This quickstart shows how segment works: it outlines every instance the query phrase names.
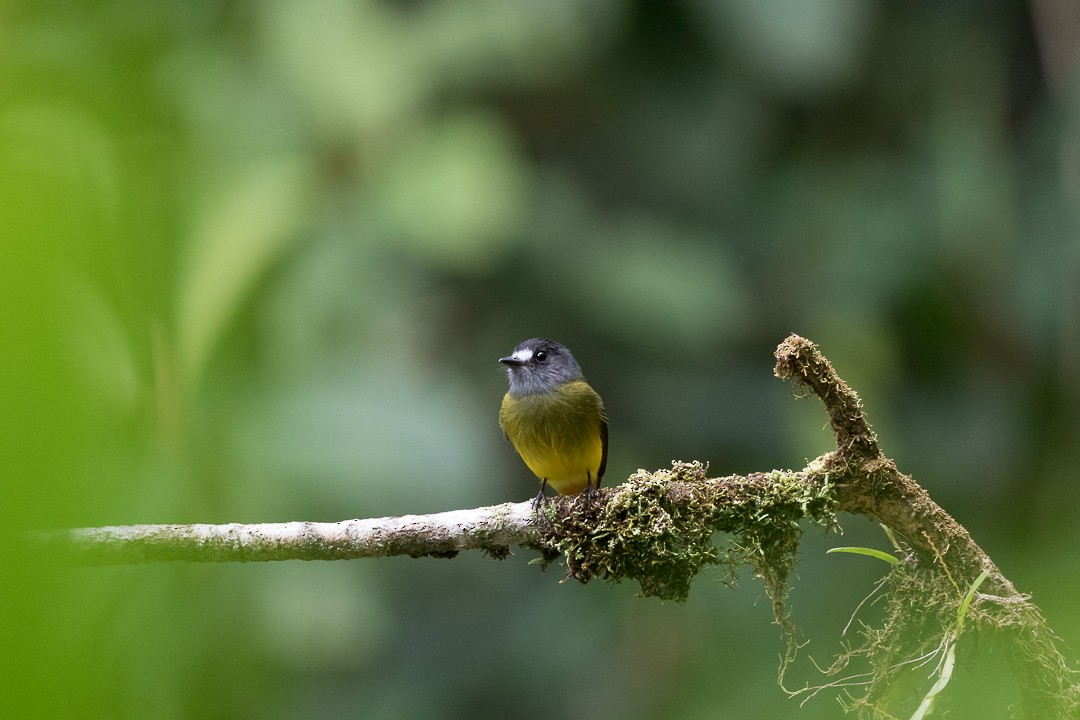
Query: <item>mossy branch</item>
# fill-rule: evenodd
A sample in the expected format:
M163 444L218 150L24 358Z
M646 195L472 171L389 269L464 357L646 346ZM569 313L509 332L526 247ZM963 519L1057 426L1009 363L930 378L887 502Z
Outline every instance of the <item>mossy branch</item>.
M915 649L907 657L918 657L922 650L940 645L941 638L955 632L955 613L967 588L985 571L987 576L972 606L977 626L1004 634L1004 646L1022 688L1024 718L1075 718L1080 712L1080 682L1057 645L1057 639L1037 607L1010 582L964 528L930 498L927 492L883 454L855 392L843 381L813 343L793 334L777 348L775 374L809 390L823 401L838 447L809 464L805 477L808 482L829 481L835 485L836 509L873 518L902 537L911 552L890 573L889 617L883 629L868 632L867 644L839 659L842 665L855 654L866 655L874 670L868 691L851 705L877 716L875 704L884 699L911 637L917 638Z
M549 561L563 554L569 576L583 582L598 577L614 582L631 577L640 583L643 595L685 601L692 580L705 565L719 565L732 571L748 563L761 578L790 644L784 667L795 655L794 631L785 609L788 574L794 562L802 520L832 528L840 511L867 516L892 530L901 556L886 578L890 596L885 626L867 631L864 645L839 657L837 668L855 656L866 657L872 668L870 687L850 704L865 715L878 717L899 667L959 634L954 622L966 588L985 571L987 575L967 613L969 626L1001 632L1023 691L1026 718L1074 718L1080 708L1080 686L1038 608L1017 590L967 532L884 454L856 396L812 342L792 334L776 350L775 374L818 397L825 405L837 446L799 470L710 478L700 463L675 463L670 470L637 473L621 486L600 491L593 499L554 497L536 514L527 502L428 515L323 523L134 526L78 529L44 534L49 548L82 565L176 561L206 562L339 559L396 555L451 557L461 550L479 549L501 559L513 544L535 548ZM715 532L729 533L732 540L721 549L714 541Z

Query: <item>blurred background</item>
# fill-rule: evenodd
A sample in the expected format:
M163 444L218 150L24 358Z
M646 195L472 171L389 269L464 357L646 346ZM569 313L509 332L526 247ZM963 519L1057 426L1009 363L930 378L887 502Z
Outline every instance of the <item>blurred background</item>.
M798 467L832 446L821 407L772 377L773 349L791 331L815 340L862 397L885 450L966 527L1022 591L1030 592L1075 659L1080 640L1080 518L1080 217L1080 17L1074 4L1052 0L912 2L396 1L141 3L119 0L79 4L5 3L0 7L0 640L0 715L27 718L831 718L842 714L833 691L800 706L775 684L783 642L758 581L748 575L730 589L719 570L704 573L683 605L636 598L636 586L562 583L558 565L541 574L523 549L501 563L472 553L454 559L56 569L23 544L27 529L130 523L324 521L458 509L531 498L536 482L501 435L495 418L506 381L498 359L526 337L547 336L569 345L609 407L612 445L605 485L676 459L709 461L712 475ZM823 554L832 545L888 546L880 528L847 516L842 537L807 528L790 604L806 645L786 685L819 684L850 616L884 571L872 558ZM948 694L963 717L1004 717L1017 692L992 642L970 638ZM873 623L882 607L868 603L856 618Z

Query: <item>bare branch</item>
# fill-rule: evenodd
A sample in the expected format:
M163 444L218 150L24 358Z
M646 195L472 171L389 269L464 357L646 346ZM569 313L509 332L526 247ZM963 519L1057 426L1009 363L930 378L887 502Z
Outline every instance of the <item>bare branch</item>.
M200 562L259 562L283 560L334 560L397 555L451 557L461 550L480 549L499 557L507 555L509 545L533 545L539 538L529 501L435 514L348 520L334 523L298 522L251 524L140 525L74 529L49 533L44 537L51 549L80 564L99 565L177 561Z

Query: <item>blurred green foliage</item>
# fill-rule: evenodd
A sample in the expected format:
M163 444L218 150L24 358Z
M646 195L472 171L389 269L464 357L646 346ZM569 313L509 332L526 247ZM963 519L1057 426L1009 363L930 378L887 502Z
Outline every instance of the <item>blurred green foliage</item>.
M0 715L24 718L801 718L836 717L837 705L824 696L801 708L777 690L774 672L784 645L755 579L734 590L700 579L685 606L635 598L633 587L559 585L556 570L540 576L524 551L502 563L480 558L254 566L57 569L24 545L27 529L123 523L319 520L425 512L529 498L536 486L496 427L504 380L496 359L527 336L551 336L571 346L611 411L609 482L680 459L709 461L714 474L799 466L830 447L822 413L771 378L771 350L792 330L815 340L862 396L886 450L968 528L1074 649L1080 644L1074 547L1080 538L1080 271L1077 92L1068 23L1054 22L1052 2L686 2L475 2L155 3L109 0L87 4L9 3L0 7L0 618ZM810 644L788 683L821 682L808 657L827 664L850 613L883 570L875 563L822 554L828 544L883 545L877 529L851 518L844 539L806 536L792 606ZM1015 694L991 645L965 654L942 702L967 717L1000 717ZM929 681L919 676L910 693L916 704Z

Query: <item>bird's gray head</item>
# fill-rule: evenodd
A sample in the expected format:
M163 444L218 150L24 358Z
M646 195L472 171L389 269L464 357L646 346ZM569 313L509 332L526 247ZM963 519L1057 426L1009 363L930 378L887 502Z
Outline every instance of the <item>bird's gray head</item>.
M520 343L510 356L502 358L498 361L506 365L509 382L509 391L511 395L525 395L547 392L569 381L584 379L580 367L568 349L557 342L540 338L533 338Z

